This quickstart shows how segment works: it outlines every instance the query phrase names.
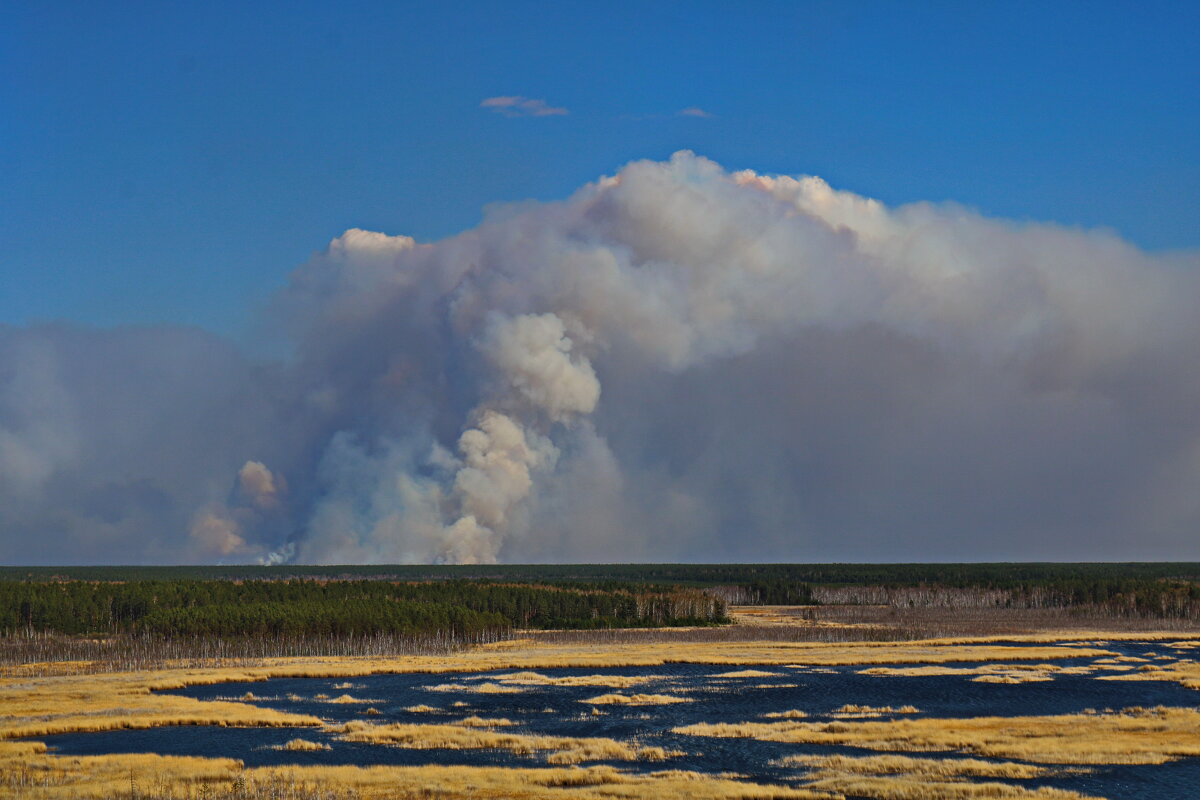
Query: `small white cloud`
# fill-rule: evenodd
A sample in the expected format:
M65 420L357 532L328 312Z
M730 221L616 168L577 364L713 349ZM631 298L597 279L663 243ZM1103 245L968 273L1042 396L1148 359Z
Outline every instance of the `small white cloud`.
M683 109L676 113L679 116L685 116L703 118L713 118L715 115L701 108L694 106Z
M522 96L497 96L484 99L480 104L480 107L511 117L523 117L530 116L539 117L544 116L565 115L569 113L566 108L550 106L542 99L533 99Z

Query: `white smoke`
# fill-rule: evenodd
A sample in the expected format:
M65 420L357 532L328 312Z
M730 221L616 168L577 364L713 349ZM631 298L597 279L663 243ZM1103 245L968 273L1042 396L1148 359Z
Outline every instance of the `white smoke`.
M283 476L275 474L263 463L251 460L244 463L237 473L235 485L228 498L222 502L212 502L195 515L188 530L196 553L200 557L256 556L270 560L271 555L263 556L262 547L248 544L246 536L254 532L261 532L276 520L286 496L287 484Z
M552 313L537 315L523 315L511 319L496 314L489 317L481 347L497 371L504 390L513 392L532 407L545 413L554 421L565 421L575 414L587 414L593 411L599 398L600 388L591 364L586 358L571 359L573 340L566 336L563 320Z
M258 510L269 511L279 507L282 495L286 490L286 483L280 476L276 476L267 466L260 462L251 460L246 462L238 472L237 481L238 490L245 503Z
M1196 557L1187 534L1200 522L1200 422L1192 412L1200 398L1200 260L1195 253L1148 255L1109 233L989 219L957 206L918 204L892 209L819 180L734 172L685 151L664 162L635 162L560 202L495 209L478 228L433 244L353 229L298 270L271 312L295 345L286 363L254 367L214 353L190 375L162 365L144 399L132 398L85 364L123 363L151 345L135 336L85 360L80 342L59 332L9 332L0 338L0 498L12 498L0 526L64 531L73 542L98 537L161 559L231 557L328 562L486 562L501 559L863 559ZM114 422L128 443L148 420L202 459L167 458L147 441L123 453L91 432ZM88 499L51 514L52 496ZM108 490L98 474L132 476ZM14 543L4 557L34 559ZM191 529L181 542L162 531Z
M221 557L251 552L242 534L242 526L238 520L224 508L214 508L201 511L192 523L189 532L194 542L200 549L202 555Z

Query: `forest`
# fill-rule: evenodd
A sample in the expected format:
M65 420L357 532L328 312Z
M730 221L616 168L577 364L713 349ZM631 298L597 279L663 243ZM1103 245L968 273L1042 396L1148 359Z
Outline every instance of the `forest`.
M733 565L671 564L416 566L7 567L0 569L0 635L47 633L74 635L135 635L174 638L201 637L335 637L447 635L462 642L493 638L518 629L599 629L718 625L727 622L726 605L820 605L966 609L1061 609L1131 619L1200 619L1200 563L1031 564L755 564Z
M49 632L68 634L145 634L170 637L207 636L361 636L379 634L415 635L432 632L448 632L466 638L518 628L556 628L579 629L717 624L726 621L724 601L694 589L671 587L659 590L633 585L624 589L527 585L457 580L415 583L378 580L183 580L108 581L54 580L0 581L0 633Z

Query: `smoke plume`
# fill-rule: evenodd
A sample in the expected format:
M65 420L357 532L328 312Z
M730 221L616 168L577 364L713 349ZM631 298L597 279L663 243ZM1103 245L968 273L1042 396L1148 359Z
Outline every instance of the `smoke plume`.
M492 209L479 227L433 244L361 230L348 230L297 270L274 300L267 323L285 333L291 352L274 364L255 361L211 333L172 327L91 331L64 325L0 328L0 560L17 563L239 561L486 563L498 560L903 560L1200 558L1195 536L1200 512L1200 255L1144 253L1111 233L991 219L952 204L891 207L808 178L730 171L685 151L666 162L634 162L563 201Z

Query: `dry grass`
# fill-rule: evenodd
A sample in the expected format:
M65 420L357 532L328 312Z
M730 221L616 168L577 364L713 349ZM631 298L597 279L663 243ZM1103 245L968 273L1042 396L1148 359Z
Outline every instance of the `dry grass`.
M752 738L769 741L851 746L884 751L953 751L996 758L1013 758L1042 763L1065 764L1154 764L1200 755L1200 711L1188 708L1157 708L1153 709L1128 709L1122 713L1016 717L930 718L883 721L815 723L791 722L716 724L703 723L675 728L673 732L700 736Z
M774 762L777 766L839 771L848 773L878 775L917 775L934 778L951 778L974 777L1020 779L1033 779L1058 774L1063 770L1035 765L964 758L944 759L914 758L894 755L857 757L845 756L822 756L801 754L785 757Z
M1116 654L1091 646L1014 647L979 638L894 642L833 643L754 640L719 642L678 642L634 641L597 647L597 641L585 640L554 644L539 638L514 640L443 655L420 655L401 658L333 657L267 659L252 665L214 661L198 666L181 663L163 665L160 669L131 672L124 675L157 676L160 681L154 688L174 688L205 683L261 681L276 677L305 678L343 678L385 673L478 673L505 669L528 670L574 667L658 666L668 663L695 663L729 665L785 665L801 667L908 663L924 664L966 661L1049 659L1110 656ZM23 679L81 678L93 674L84 665L27 665L0 670L0 688ZM465 684L446 684L446 691L480 691L480 685L494 690L499 685L486 682L469 687ZM1039 643L1061 642L1062 636L1043 634L1011 641ZM501 686L501 691L515 691L518 686ZM107 676L95 675L101 684Z
M299 781L293 776L274 775L263 778L247 778L240 774L233 781L171 784L167 776L159 775L148 785L133 778L125 792L113 797L132 798L139 800L361 800L362 794L342 787ZM28 770L19 770L13 773L0 773L0 791L9 790L4 796L18 798L60 797L58 793L51 795L45 794L47 776ZM397 793L394 797L403 799L432 797L425 794Z
M284 751L321 751L330 750L331 748L328 744L296 738L288 741L286 744L272 746L272 749Z
M337 637L300 637L170 638L122 634L101 636L71 636L53 633L23 632L17 635L0 636L0 664L4 670L19 670L31 666L36 673L44 673L47 668L63 667L71 671L97 672L153 669L169 664L200 666L216 661L251 666L271 658L394 657L416 654L442 654L497 640L506 634L487 632L464 638L447 633L413 636L387 634Z
M690 698L661 694L637 694L627 695L619 693L609 693L581 700L577 702L595 705L624 705L631 706L662 705L691 702Z
M169 784L181 788L194 785L228 782L243 768L241 762L233 759L213 759L136 754L90 757L61 757L39 752L21 752L20 746L36 743L2 742L0 746L0 792L8 797L29 799L91 797L104 798L131 797L131 790L157 783Z
M406 767L355 767L321 766L245 769L234 760L128 755L72 758L35 757L24 763L13 763L0 752L0 793L15 800L75 800L79 798L138 798L146 800L353 800L622 800L633 798L654 798L664 800L722 800L729 797L750 800L836 800L836 796L825 792L755 784L691 772L669 771L634 775L607 766L512 769L492 767L436 766Z
M548 751L547 762L553 764L576 764L593 760L645 760L655 762L683 755L678 751L668 751L661 747L642 747L611 739L514 733L495 729L513 724L510 720L482 720L478 717L469 717L459 722L447 724L369 724L365 722L351 722L330 728L340 739L376 745L392 745L418 750L503 750L519 754Z
M918 759L895 756L856 757L799 755L781 759L777 765L807 768L807 787L860 797L882 800L925 800L932 797L941 800L981 800L985 798L1021 800L1079 800L1086 797L1076 792L1047 787L1029 788L1006 783L971 781L975 778L1033 779L1057 774L1063 771L1009 762L987 762L974 759Z
M569 676L553 677L531 671L520 672L491 676L497 683L507 686L544 686L628 688L663 679L662 676L647 675L643 676L604 675L600 674L581 676Z
M887 715L917 714L921 712L915 706L907 705L898 707L886 706L875 706L852 704L846 704L831 712L831 716L837 719L854 719L877 718Z
M780 677L782 673L751 669L745 669L720 673L710 676L713 678L733 678Z
M164 684L163 676L112 673L101 675L75 676L0 682L0 739L50 735L58 733L156 727L170 725L265 726L314 726L322 723L314 716L290 713L230 701L202 701L174 695L151 694L151 690Z
M534 671L564 667L599 669L685 662L737 666L791 665L814 672L831 666L899 664L934 665L965 661L1011 662L1115 655L1102 649L1104 641L1122 638L1161 638L1183 646L1186 638L1175 632L1126 634L1041 632L1020 638L1034 647L1016 647L984 637L956 637L907 642L802 641L781 627L756 629L776 633L753 637L742 631L721 641L704 634L546 637L500 642L471 650L392 657L317 657L264 659L254 662L186 661L155 670L98 673L89 663L22 664L0 670L0 795L43 800L64 798L129 796L131 774L138 783L141 797L151 797L149 786L163 787L157 796L183 798L203 787L214 798L236 786L319 787L360 797L535 798L653 798L699 800L722 797L832 798L840 792L829 789L794 790L761 786L733 779L674 771L632 775L608 767L518 769L451 767L315 767L246 770L233 759L198 759L137 755L67 757L46 753L40 743L11 741L16 737L168 725L319 726L321 719L228 701L201 701L152 691L215 683L262 681L277 677L335 678L341 680L382 673L468 673L513 671L499 681L442 683L451 692L521 691L521 685L571 685ZM1106 722L1119 736L1113 748L1083 749L1080 764L1123 759L1108 755L1140 736L1134 764L1191 753L1196 722L1130 714L1120 723ZM968 731L966 745L930 738L934 732L915 728L911 749L968 749L974 740L999 751L1020 743L1033 748L1038 738L1016 736L1012 742L987 731ZM915 724L921 720L838 724L883 742L883 731L867 732L857 726ZM514 735L492 719L486 727L454 726L465 734ZM567 760L588 755L587 747L540 750ZM1097 743L1104 735L1099 716L1087 718ZM599 673L589 685L625 688ZM902 797L873 789L863 797ZM653 748L639 748L644 758L658 757ZM1075 735L1066 720L1064 736L1069 744ZM1173 735L1178 744L1173 748L1161 745ZM637 753L637 744L614 742ZM776 735L793 735L767 726Z
M814 606L752 606L736 605L729 607L728 615L735 624L743 626L760 626L764 627L789 626L813 623Z
M891 639L896 640L901 634L914 639L972 636L1007 637L1039 634L1049 632L1060 634L1071 632L1082 638L1156 638L1193 639L1200 630L1196 622L1179 619L1149 619L1121 618L1084 608L1068 609L1059 608L1029 609L994 607L960 608L929 606L845 605L831 604L811 607L795 607L790 613L808 618L810 625L829 628L840 625L859 630L866 639L876 630L882 628L893 632ZM730 613L734 614L741 610L734 608Z
M627 800L634 797L673 800L763 799L832 800L846 796L900 800L1008 798L1015 800L1077 800L1082 795L1051 789L1029 790L1007 784L966 782L970 777L1042 777L1041 768L1025 765L887 757L855 759L840 757L795 757L783 765L806 768L809 785L799 788L757 785L730 777L671 770L633 775L607 766L511 769L488 767L299 767L244 769L235 761L137 755L48 760L36 751L29 751L27 765L0 768L0 793L24 800L65 800L69 798L139 797L143 800L369 800L464 799L511 800Z
M820 643L758 642L623 645L600 649L591 646L534 644L527 642L504 642L467 652L399 659L356 658L277 659L256 667L215 665L128 673L23 675L0 676L0 739L74 732L179 725L300 726L321 724L319 718L227 701L201 701L152 691L226 682L253 682L278 677L348 678L381 673L434 673L495 671L506 668L520 671L560 667L640 665L654 666L672 662L731 664L790 664L827 665L900 663L931 664L968 660L1047 659L1110 656L1110 652L1092 647L1044 646L1019 647L982 643L955 644L950 642L832 644ZM465 693L522 691L520 686L471 681L435 685L433 690Z
M476 716L470 716L457 721L455 724L467 727L503 727L516 725L516 723L506 718L483 718Z
M1054 680L1051 676L1043 673L1013 673L1009 674L981 675L970 679L974 682L1004 684L1015 684L1037 682L1045 682Z
M329 729L345 741L399 746L411 749L450 749L454 750L497 749L519 754L550 752L546 760L552 764L574 764L586 761L606 760L625 761L660 761L683 754L678 751L668 751L658 747L641 747L606 738L586 737L566 737L526 734L494 729L512 723L507 720L492 721L474 718L455 724L399 724L373 725L359 721L352 721Z
M1192 660L1179 660L1168 663L1154 664L1146 664L1133 670L1120 674L1097 676L1098 680L1123 681L1174 681L1190 689L1200 689L1200 663Z
M950 667L938 665L931 666L894 668L880 667L861 670L862 674L885 676L973 676L970 680L984 683L1013 684L1052 681L1055 674L1085 674L1096 670L1095 664L1100 663L1103 659L1093 662L1092 666L1066 668L1052 664L988 664L971 667Z
M1058 665L1046 664L986 664L969 667L950 667L941 665L897 668L879 667L860 670L860 674L899 676L960 676L1003 673L1019 671L1030 672L1053 672L1064 669ZM1106 659L1097 659L1094 663L1101 663Z
M972 681L986 683L1011 684L1052 681L1057 675L1086 675L1101 672L1118 674L1097 675L1098 680L1174 680L1189 688L1200 689L1200 663L1188 660L1180 660L1169 663L1148 663L1150 659L1134 656L1096 658L1089 664L1064 667L1053 664L990 664L968 667L954 667L939 665L912 667L876 667L860 670L862 674L885 676L971 676Z
M452 693L504 694L512 694L519 693L523 690L515 686L507 686L492 682L470 684L458 683L446 683L423 687L426 691Z
M377 700L363 699L355 698L347 694L344 694L338 697L326 701L333 704L366 704L380 702Z

